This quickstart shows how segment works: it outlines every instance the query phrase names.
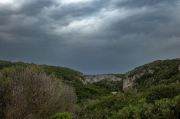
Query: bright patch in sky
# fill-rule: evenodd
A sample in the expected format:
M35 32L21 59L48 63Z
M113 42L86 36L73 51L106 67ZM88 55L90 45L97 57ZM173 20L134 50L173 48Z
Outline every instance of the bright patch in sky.
M63 3L72 3L83 2L87 2L92 1L94 0L63 0Z
M0 0L0 3L6 4L7 3L12 3L14 1L12 0Z

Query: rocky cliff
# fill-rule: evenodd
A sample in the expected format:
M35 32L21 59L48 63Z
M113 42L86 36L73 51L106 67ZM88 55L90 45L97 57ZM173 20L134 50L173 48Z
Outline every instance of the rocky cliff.
M84 80L80 80L85 84L87 84L87 82L92 83L100 81L104 79L106 79L110 81L120 81L123 79L110 74L105 74L103 75L86 75L84 76Z
M144 82L144 81L148 81L147 80L152 83L153 82L165 83L166 82L179 82L180 70L180 59L175 59L171 60L163 60L165 61L158 60L151 63L140 66L131 71L127 72L125 75L125 79L123 81L123 89L124 89L130 86L137 85Z
M124 89L130 86L137 85L140 83L144 82L147 79L152 81L152 82L156 81L157 82L161 80L170 79L172 75L177 75L177 69L179 73L180 76L180 59L175 59L173 60L163 60L165 61L159 60L155 61L151 63L140 66L136 68L135 69L128 72L120 76L115 75L111 74L97 75L85 75L81 76L84 77L79 79L84 83L84 84L97 82L103 80L103 79L107 79L110 81L119 81L123 80L123 89Z
M130 77L130 73L126 73L125 75L126 77L123 81L123 89L127 88L127 87L132 86L136 83L133 82L138 78L140 77L145 73L141 73L131 76Z
M125 74L125 79L123 81L123 89L127 88L127 87L135 85L135 80L139 78L145 74L146 73L153 74L154 72L154 70L153 70L147 69L149 70L143 70L140 72L136 74L133 74L134 70L130 71Z

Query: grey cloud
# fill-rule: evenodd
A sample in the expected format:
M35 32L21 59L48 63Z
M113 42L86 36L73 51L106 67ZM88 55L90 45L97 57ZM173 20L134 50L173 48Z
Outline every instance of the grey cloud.
M118 73L124 73L140 65L160 59L170 59L179 57L180 45L180 18L178 15L180 3L178 1L160 0L126 0L122 1L118 0L102 0L86 2L63 4L48 0L42 1L26 1L19 9L14 11L11 9L1 5L0 14L0 59L3 60L31 62L42 64L55 65L67 67L80 71L86 74ZM90 25L89 22L81 23L84 20L90 20ZM71 24L74 22L78 22L75 24Z
M83 19L85 17L89 17L97 13L103 8L107 6L108 6L109 0L104 0L103 2L101 1L94 1L86 3L87 2L77 3L63 4L62 4L58 6L54 6L55 8L52 12L52 14L50 16L56 20L65 20L69 19L69 18L74 20L77 19Z
M179 6L165 6L167 7L159 8L157 9L152 12L146 11L141 13L132 15L123 20L120 20L116 22L114 22L108 27L106 32L110 31L111 32L109 33L114 32L114 34L110 35L107 33L106 35L108 39L111 37L115 37L115 39L119 39L119 37L123 37L124 35L139 34L152 35L157 37L168 38L175 36L179 37L179 28L178 26L180 25L178 21L177 23L178 18L176 18L176 15L172 14L173 13L172 8L176 8ZM150 11L152 9L154 8L150 8ZM171 13L170 14L167 15L167 13ZM176 28L174 27L177 26ZM110 37L108 37L109 35Z
M39 0L35 1L30 4L25 4L22 8L20 12L19 10L20 15L22 13L29 16L32 16L40 14L42 9L45 8L47 8L55 4L55 3L50 0Z
M119 0L116 0L113 5L117 8L125 7L129 9L137 8L138 7L150 7L148 6L155 7L159 7L159 5L165 4L169 6L172 5L176 4L177 0L173 1L167 0L121 0L123 1Z

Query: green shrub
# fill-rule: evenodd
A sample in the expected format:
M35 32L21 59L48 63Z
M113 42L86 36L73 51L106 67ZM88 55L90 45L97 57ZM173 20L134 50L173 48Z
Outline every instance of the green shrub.
M150 88L148 91L146 96L147 102L151 103L155 101L153 100L159 100L163 98L171 98L171 99L175 96L179 94L180 94L180 84L176 83L173 83L168 85L162 84L158 85Z
M51 119L72 119L72 117L70 113L65 112L63 113L57 113L54 115L49 118Z
M111 116L111 119L166 119L164 118L171 119L176 119L180 118L180 99L180 95L179 95L177 96L176 96L172 99L164 98L160 100L156 100L154 104L150 103L147 103L145 98L143 98L137 102L139 103L135 105L130 105L125 107L118 112Z
M75 108L76 96L74 91L73 88L68 85L56 80L52 76L48 76L42 71L35 67L30 67L24 68L19 66L17 67L4 68L0 73L0 118L3 119L30 119L34 118L41 119L49 118L52 115L58 112L68 112L73 113L75 112Z

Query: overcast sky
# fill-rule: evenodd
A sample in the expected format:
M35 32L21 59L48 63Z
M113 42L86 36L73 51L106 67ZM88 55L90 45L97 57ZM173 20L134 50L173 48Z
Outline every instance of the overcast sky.
M131 70L138 66L157 60L174 59L180 57L180 0L0 0L0 60L5 60L14 62L21 61L28 63L45 64L66 67L79 71L85 74L97 74L116 73L121 74Z

